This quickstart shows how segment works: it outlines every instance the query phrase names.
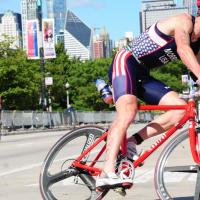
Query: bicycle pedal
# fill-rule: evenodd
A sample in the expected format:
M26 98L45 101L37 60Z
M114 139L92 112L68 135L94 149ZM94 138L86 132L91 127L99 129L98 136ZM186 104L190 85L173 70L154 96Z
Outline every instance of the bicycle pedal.
M114 191L124 197L125 195L126 197L126 192L125 188L121 187L118 187L114 189Z

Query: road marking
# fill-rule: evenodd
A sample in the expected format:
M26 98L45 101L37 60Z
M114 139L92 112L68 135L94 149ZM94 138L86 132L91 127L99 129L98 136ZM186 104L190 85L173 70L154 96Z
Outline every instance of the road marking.
M15 145L15 147L24 147L33 145L34 143L29 142L27 143L20 143Z
M0 173L0 177L12 174L17 173L31 169L37 167L41 167L43 163L44 162L39 162L41 163L38 163L22 167L14 169L9 171L3 172ZM61 158L54 161L55 162L59 162L64 161L68 159L71 159L78 156L78 154L74 154L76 155L72 155L68 158ZM98 152L96 151L92 152L94 153Z
M35 184L30 184L24 186L26 187L38 187L39 185L39 183L33 183Z
M196 174L187 175L189 174L187 173L167 173L165 177L165 182L171 183L175 183L182 182L182 181L185 177L185 181L188 180L186 181L192 182L196 182L196 178L197 178ZM153 180L154 178L154 169L146 169L142 170L137 170L136 175L134 179L134 183L139 184L143 184ZM75 183L75 177L70 177L61 181L60 181L59 185L62 186L69 186L73 185L74 186L79 186L83 184L83 183L80 178L76 179L78 180L77 185ZM30 184L24 186L26 187L38 187L39 185L39 183L34 183Z
M0 173L0 177L12 174L24 171L37 167L38 167L42 165L42 163L38 163L30 165L23 167L22 167L12 170L6 172Z

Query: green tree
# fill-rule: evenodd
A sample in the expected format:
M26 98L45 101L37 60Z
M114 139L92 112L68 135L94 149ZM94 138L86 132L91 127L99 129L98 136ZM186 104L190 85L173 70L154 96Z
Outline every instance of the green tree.
M101 78L108 82L108 71L112 61L112 58L103 58L95 60L90 60L83 62L76 58L69 58L62 44L56 44L56 50L57 58L45 60L45 70L46 76L53 76L53 85L46 88L50 91L53 110L61 110L66 109L66 91L65 84L68 82L71 86L69 90L70 96L70 104L77 110L83 110L88 111L97 110L112 110L115 108L104 103L100 97L95 86L95 82L97 78ZM28 60L25 52L19 49L14 50L10 48L13 39L9 38L8 39L0 43L0 96L2 96L4 100L4 108L9 109L17 109L21 110L36 109L41 109L39 103L41 83L42 77L40 69L40 64L39 60ZM181 75L187 73L187 69L183 65L181 61L169 64L160 68L152 70L151 73L154 77L162 81L180 93L182 89L181 80Z
M4 103L4 109L34 109L37 107L39 84L40 76L38 72L38 66L37 62L28 61L25 54L22 50L18 49L14 50L10 48L7 41L5 41L0 43L0 50L2 57L0 57L0 96L2 96Z
M105 110L109 109L109 106L104 103L100 97L97 90L95 86L95 82L97 78L101 78L108 82L108 75L107 75L109 67L111 63L111 59L98 59L94 61L90 60L83 63L80 62L75 64L71 66L71 69L69 73L69 81L72 86L70 92L71 90L71 102L75 109L84 110Z

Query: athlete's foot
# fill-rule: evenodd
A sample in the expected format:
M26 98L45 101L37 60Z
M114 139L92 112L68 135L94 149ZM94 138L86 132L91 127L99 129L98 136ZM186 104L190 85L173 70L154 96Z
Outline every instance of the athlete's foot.
M98 177L97 176L96 183L96 187L98 191L102 191L101 190L106 188L107 189L112 189L118 187L130 188L133 184L133 180L131 179L122 179L119 177L114 173L109 173L102 175Z

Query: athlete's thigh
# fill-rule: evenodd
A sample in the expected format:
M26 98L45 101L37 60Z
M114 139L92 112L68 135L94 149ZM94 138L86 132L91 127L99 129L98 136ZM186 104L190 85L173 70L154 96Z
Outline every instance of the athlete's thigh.
M130 52L123 49L116 54L116 55L113 61L111 69L109 74L111 74L109 76L111 80L113 89L113 94L114 102L118 102L117 101L121 96L128 95L132 95L137 96L137 66L138 64Z
M141 87L137 90L139 90L139 98L148 104L156 105L160 103L161 99L163 99L163 102L168 100L167 99L163 97L172 91L173 90L162 82L150 76L148 77L144 77L141 81L140 85L138 86Z
M160 99L159 105L184 105L187 103L182 99L180 98L178 93L174 91L171 91L167 93Z

